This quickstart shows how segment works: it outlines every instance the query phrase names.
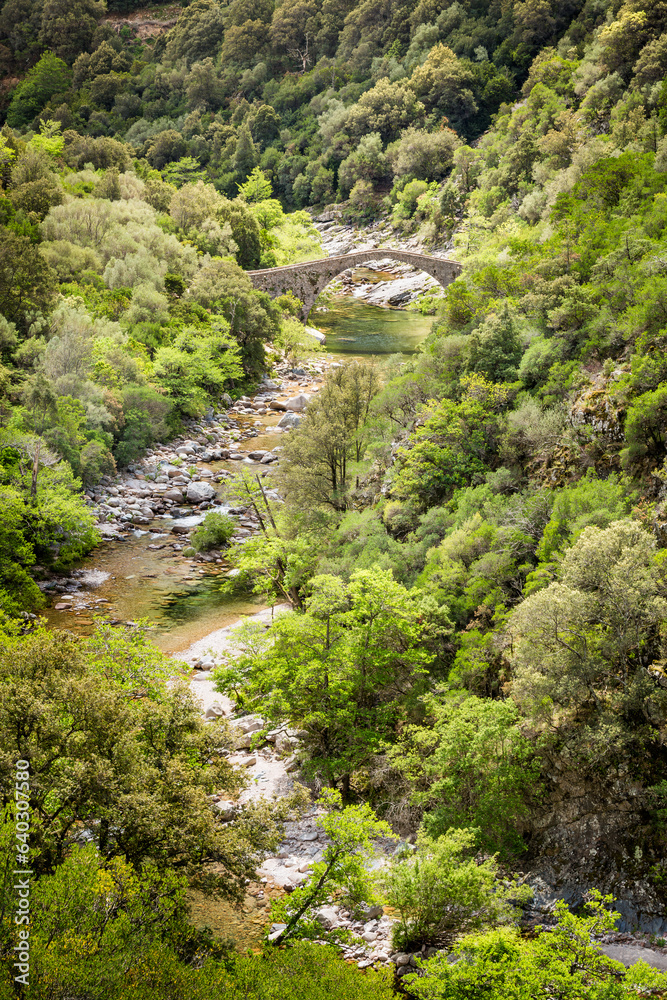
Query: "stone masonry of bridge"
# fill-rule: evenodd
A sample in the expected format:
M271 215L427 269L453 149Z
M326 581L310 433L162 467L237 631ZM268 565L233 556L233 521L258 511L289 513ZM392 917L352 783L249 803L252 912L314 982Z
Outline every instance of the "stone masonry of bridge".
M460 263L446 259L418 253L381 248L365 250L274 268L246 272L257 290L265 291L274 298L290 290L303 302L302 319L305 321L319 294L333 278L349 268L360 266L369 261L389 259L406 263L429 274L445 288L460 275L463 267Z

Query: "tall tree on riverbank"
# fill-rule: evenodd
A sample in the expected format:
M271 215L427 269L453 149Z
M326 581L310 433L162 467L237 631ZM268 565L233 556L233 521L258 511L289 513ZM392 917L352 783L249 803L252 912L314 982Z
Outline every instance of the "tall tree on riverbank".
M322 391L310 402L304 420L286 439L284 454L287 461L282 477L288 500L296 505L345 511L350 503L350 488L357 470L354 464L362 461L368 441L368 424L371 401L380 389L378 373L372 362L353 361L328 371Z
M448 616L424 595L411 592L394 580L389 570L355 571L348 586L338 577L324 575L313 578L304 612L278 618L268 634L243 637L245 654L230 659L228 666L217 674L218 689L243 695L245 701L275 720L290 718L302 731L310 769L349 796L352 775L371 759L402 719L406 709L422 689L427 670L434 658L428 642L448 632Z

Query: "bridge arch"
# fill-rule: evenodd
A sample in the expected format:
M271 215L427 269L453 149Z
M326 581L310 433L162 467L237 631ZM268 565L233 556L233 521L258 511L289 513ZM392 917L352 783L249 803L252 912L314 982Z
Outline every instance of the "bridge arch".
M257 290L265 291L274 298L290 290L303 302L302 319L306 320L319 294L333 278L349 268L360 266L370 261L391 259L409 264L429 274L444 287L454 281L462 272L462 265L452 260L414 252L389 249L358 250L351 253L280 267L246 272Z

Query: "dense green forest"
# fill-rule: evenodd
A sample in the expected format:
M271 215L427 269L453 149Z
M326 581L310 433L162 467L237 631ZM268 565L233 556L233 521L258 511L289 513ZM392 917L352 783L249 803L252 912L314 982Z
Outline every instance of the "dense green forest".
M311 912L332 897L359 906L391 904L397 952L443 949L398 983L411 996L430 999L667 996L665 976L638 964L627 972L590 942L614 927L612 895L622 886L664 904L667 773L667 9L659 0L364 0L237 0L158 5L129 0L0 0L0 684L2 999L16 995L11 956L23 940L14 919L15 837L22 836L34 875L29 1000L205 997L389 999L397 987L386 972L351 967L321 940ZM363 227L379 220L464 264L461 278L421 306L433 314L432 332L414 355L332 366L300 425L285 435L274 502L249 479L235 486L263 515L263 532L226 553L238 572L226 586L294 606L268 632L250 625L215 681L245 711L297 727L303 780L324 791L326 850L308 883L274 909L282 946L243 956L189 921L191 888L236 900L306 794L241 810L234 822L220 822L209 796L238 794L245 780L226 761L232 742L225 720L204 724L187 684L167 683L176 666L152 646L146 633L99 625L89 637L48 630L32 617L45 604L39 581L73 566L100 538L85 491L181 432L186 422L254 390L284 350L305 352L298 300L257 292L246 272L322 256L315 217L321 214ZM527 895L512 878L547 856L592 891L587 912L557 904L551 931L526 935L517 926ZM373 839L398 834L414 842L379 878L367 873ZM31 765L31 837L13 800L17 759Z

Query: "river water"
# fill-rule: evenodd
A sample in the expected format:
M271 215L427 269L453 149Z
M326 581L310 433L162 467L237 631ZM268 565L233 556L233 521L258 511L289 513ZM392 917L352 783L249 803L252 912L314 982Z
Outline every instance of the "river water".
M335 300L332 309L311 311L309 322L326 335L326 345L328 352L335 354L372 355L384 355L396 353L412 354L428 334L433 322L433 317L423 316L417 312L371 305L350 296L341 296Z
M170 521L155 521L151 531L138 530L125 539L104 542L79 564L81 588L69 607L56 609L54 605L63 603L63 596L57 596L43 612L50 626L85 633L91 631L95 614L122 621L149 620L153 626L153 641L163 652L176 655L210 633L258 610L262 606L261 599L221 593L223 566L196 563L175 554L170 545L174 540ZM429 332L433 320L418 313L369 305L351 295L333 297L327 311L312 312L310 322L324 332L327 339L324 355L386 356L392 352L412 353ZM262 426L255 425L260 435L252 440L252 447L270 450L280 443L280 436L273 428L280 418L280 413L262 417ZM235 469L234 463L220 462L209 465L214 472L219 468Z

